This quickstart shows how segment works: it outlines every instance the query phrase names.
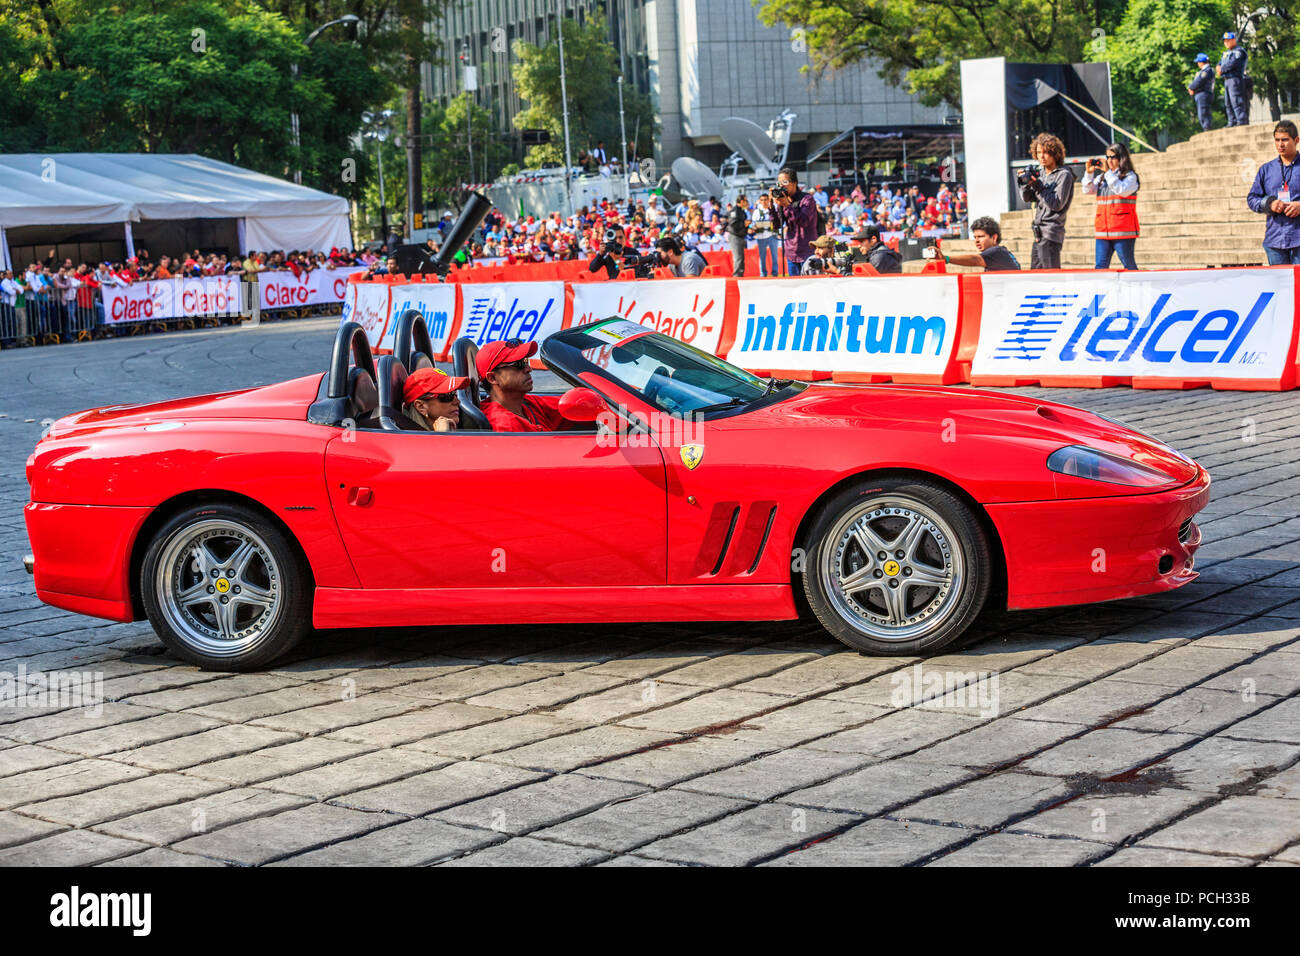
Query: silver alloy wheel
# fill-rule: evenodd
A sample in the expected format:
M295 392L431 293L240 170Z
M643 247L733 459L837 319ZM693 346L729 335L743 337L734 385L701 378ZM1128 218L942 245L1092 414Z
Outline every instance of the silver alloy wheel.
M179 529L164 545L157 567L154 584L159 607L173 631L198 653L225 659L247 653L265 639L280 618L284 604L282 574L266 541L240 521L219 518L199 521Z
M918 639L940 627L960 602L964 577L964 561L951 526L933 508L909 496L884 494L858 504L839 519L826 537L819 572L823 589L838 614L847 622L876 640L901 642Z

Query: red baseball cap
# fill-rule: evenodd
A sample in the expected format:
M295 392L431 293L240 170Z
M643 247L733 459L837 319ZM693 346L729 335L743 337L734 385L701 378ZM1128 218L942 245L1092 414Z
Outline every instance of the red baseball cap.
M538 352L538 344L534 341L523 341L518 338L487 343L479 349L476 358L476 367L481 379L500 365L531 357Z
M405 403L409 404L427 394L439 395L452 393L468 385L470 380L466 377L449 376L444 372L435 368L421 368L408 376L403 387L403 396Z

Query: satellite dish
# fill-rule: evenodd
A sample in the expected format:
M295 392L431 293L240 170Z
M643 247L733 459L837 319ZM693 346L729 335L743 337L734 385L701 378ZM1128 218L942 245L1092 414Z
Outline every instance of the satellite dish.
M729 117L722 121L720 127L721 137L726 145L744 158L759 176L770 176L775 174L775 160L780 148L763 129L752 121L738 117Z
M723 184L712 170L694 158L680 157L672 163L672 174L679 184L682 192L701 201L714 197L721 197L724 191Z

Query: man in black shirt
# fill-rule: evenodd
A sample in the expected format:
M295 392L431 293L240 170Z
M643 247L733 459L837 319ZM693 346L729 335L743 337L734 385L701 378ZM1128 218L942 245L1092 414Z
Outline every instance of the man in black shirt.
M966 266L982 266L985 271L1019 271L1021 267L1013 255L1000 244L1000 227L997 221L989 217L982 217L971 223L971 236L979 253L973 254L942 255L945 263Z
M637 255L637 250L625 244L625 232L623 226L614 226L611 230L615 235L612 241L606 242L589 263L589 272L594 273L604 268L609 279L616 279L621 269L624 257Z
M741 192L728 214L726 229L728 243L732 258L733 276L743 277L745 269L745 254L747 246L748 230L747 218L748 200L745 194Z
M902 274L901 256L880 239L880 228L875 225L868 225L850 238L850 242L853 249L855 261L863 261L874 267L879 274Z

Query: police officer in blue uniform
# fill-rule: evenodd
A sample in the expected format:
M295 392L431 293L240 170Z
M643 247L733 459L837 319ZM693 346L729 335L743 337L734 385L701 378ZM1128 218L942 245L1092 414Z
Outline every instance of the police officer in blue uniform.
M1236 33L1228 32L1223 35L1225 51L1216 68L1216 74L1224 79L1225 91L1225 104L1229 127L1247 124L1244 86L1244 77L1247 58L1245 52L1238 47Z
M1209 130L1212 124L1211 109L1212 99L1215 82L1214 74L1208 64L1208 56L1204 53L1198 53L1195 58L1198 68L1197 73L1188 89L1189 94L1193 96L1196 105L1198 118L1203 130Z

